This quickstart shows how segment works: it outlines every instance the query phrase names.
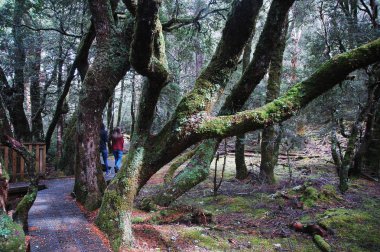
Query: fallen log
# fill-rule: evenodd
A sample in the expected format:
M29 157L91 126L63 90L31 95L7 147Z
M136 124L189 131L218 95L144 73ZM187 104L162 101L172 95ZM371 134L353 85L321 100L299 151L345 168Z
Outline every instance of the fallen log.
M331 246L319 235L314 235L313 240L320 250L324 252L331 252L332 250Z

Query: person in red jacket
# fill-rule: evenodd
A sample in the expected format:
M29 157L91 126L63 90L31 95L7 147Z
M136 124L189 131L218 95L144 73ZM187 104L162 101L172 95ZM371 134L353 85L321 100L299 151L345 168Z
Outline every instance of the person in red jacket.
M114 129L111 136L111 144L113 153L115 160L115 164L114 169L115 167L115 172L116 174L119 170L122 164L123 148L124 144L124 140L123 136L121 132L121 129L117 127L117 128Z

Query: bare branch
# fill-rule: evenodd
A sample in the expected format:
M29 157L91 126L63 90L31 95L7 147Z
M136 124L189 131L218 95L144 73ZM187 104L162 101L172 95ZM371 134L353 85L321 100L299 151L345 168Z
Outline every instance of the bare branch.
M178 18L175 16L171 19L162 25L164 31L169 32L180 28L185 26L194 24L206 18L210 15L215 13L218 14L222 14L222 13L227 11L229 9L227 8L219 8L221 9L217 9L209 11L203 14L202 13L206 10L204 9L200 10L197 15L193 17L183 18Z
M42 27L33 27L25 24L21 24L20 27L24 27L30 30L35 31L54 31L59 33L65 36L76 38L81 38L82 36L74 34L71 34L67 32L61 27L61 29L50 27L52 28Z

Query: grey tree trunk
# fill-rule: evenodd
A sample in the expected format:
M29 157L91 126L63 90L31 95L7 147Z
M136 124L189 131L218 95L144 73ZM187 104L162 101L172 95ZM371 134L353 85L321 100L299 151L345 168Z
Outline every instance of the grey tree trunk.
M121 28L116 27L115 21L108 2L96 3L91 1L90 8L93 13L98 19L93 20L96 32L97 46L94 62L88 70L85 77L82 88L78 110L75 141L76 148L75 153L75 184L74 191L78 200L84 204L86 208L92 210L98 208L102 201L102 197L106 186L101 167L99 155L99 132L102 119L102 113L107 103L114 92L116 86L124 76L130 67L129 58L129 46L131 38L133 24L130 19L126 20L125 25ZM105 17L105 22L99 21ZM117 6L112 6L113 11Z
M26 57L24 43L25 33L22 27L22 18L25 11L25 0L16 0L15 3L13 18L13 25L12 32L14 40L14 83L13 87L9 88L6 93L5 97L3 97L8 109L11 121L13 125L15 133L15 137L20 141L25 141L30 140L30 136L31 137L29 124L23 107L24 101L24 70L26 61Z
M264 181L270 184L275 183L274 169L277 164L281 139L280 131L278 126L272 125L273 126L264 127L262 135L261 148L260 178ZM267 87L266 99L266 103L272 102L274 100L279 97L281 86L281 79L283 60L283 56L286 45L286 41L288 26L288 20L286 19L281 37L280 38L278 46L275 49L272 55L269 70L269 75Z
M41 111L40 107L42 106L41 101L41 91L40 82L39 75L40 77L41 57L41 48L42 38L41 34L37 33L33 38L30 56L30 81L31 85L30 90L31 101L32 133L32 137L34 141L43 141L44 137L42 118Z
M119 100L118 109L118 113L116 126L119 127L120 127L121 120L122 116L122 107L124 98L124 94L125 84L124 80L122 80L121 85L121 91Z

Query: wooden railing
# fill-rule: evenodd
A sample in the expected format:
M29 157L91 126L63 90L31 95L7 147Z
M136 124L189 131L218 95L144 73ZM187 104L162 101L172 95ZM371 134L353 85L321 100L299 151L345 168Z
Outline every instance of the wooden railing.
M7 170L11 178L11 181L15 181L19 179L23 179L26 178L25 162L23 158L17 153L8 147L0 144L0 157L2 158L4 166ZM35 158L36 164L35 171L41 175L45 175L46 171L46 147L45 143L23 143L29 150L35 152Z

